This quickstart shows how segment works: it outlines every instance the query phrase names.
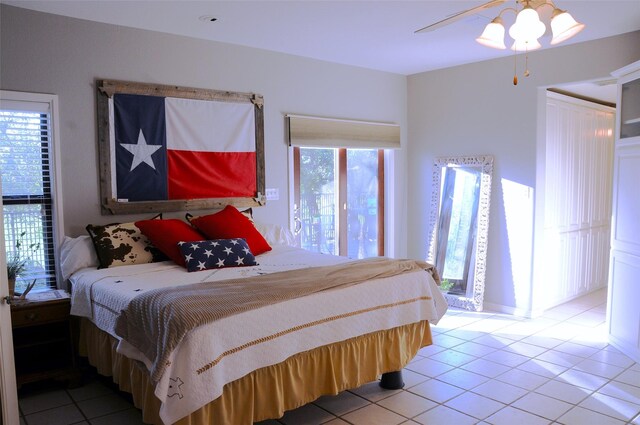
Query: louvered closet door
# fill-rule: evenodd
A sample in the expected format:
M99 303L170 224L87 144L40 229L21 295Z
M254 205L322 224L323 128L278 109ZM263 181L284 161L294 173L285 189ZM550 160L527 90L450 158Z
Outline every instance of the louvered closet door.
M544 246L545 287L542 295L540 308L545 309L606 286L608 277L611 189L614 138L613 134L615 113L612 108L549 92L547 100L547 125L545 189Z
M618 99L617 133L614 160L611 246L608 309L609 342L640 363L640 142L640 60L614 73L619 78Z

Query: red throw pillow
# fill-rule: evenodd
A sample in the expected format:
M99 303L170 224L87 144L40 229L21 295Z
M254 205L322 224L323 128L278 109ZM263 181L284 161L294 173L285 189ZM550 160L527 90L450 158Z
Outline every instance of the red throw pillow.
M151 242L156 247L177 264L185 268L185 262L178 246L178 242L183 241L189 242L202 240L204 236L183 221L178 219L168 219L164 220L144 220L135 222L135 224L140 230Z
M210 239L244 238L247 242L251 251L255 256L271 250L272 248L248 218L231 205L228 205L220 212L191 219L191 224Z

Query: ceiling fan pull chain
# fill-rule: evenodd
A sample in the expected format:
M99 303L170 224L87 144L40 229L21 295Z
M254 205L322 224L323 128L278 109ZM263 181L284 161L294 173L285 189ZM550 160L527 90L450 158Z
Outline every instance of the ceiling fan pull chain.
M517 70L517 53L515 49L514 51L514 73L513 84L515 87L518 83Z
M528 67L528 46L525 46L525 68L524 75L525 77L529 77L530 73Z

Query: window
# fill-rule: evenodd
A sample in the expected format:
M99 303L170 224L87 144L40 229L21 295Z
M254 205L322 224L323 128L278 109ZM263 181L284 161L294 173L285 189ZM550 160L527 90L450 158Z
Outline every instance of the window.
M297 235L301 247L308 250L360 259L384 254L384 174L384 151L375 149L315 148L296 148L294 150L294 180L295 214L299 231Z
M19 256L26 261L25 271L16 279L16 291L20 292L29 283L36 281L36 288L56 287L56 259L57 235L59 215L56 211L56 191L54 181L54 138L53 111L57 101L56 96L2 91L0 95L0 166L2 181L2 191L5 244L7 260Z
M289 144L292 148L293 171L292 178L294 188L293 210L300 246L309 250L348 257L356 259L384 255L384 163L385 149L400 149L400 127L394 124L364 121L345 120L293 115L288 115Z

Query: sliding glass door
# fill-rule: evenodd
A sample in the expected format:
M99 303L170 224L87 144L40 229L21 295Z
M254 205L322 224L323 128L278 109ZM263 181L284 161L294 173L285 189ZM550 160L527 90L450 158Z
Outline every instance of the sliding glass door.
M384 151L377 149L358 149L293 147L295 202L294 208L297 234L300 246L308 250L330 254L347 256L354 259L383 255L384 251Z

